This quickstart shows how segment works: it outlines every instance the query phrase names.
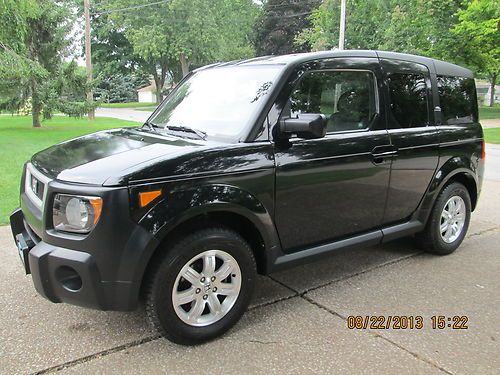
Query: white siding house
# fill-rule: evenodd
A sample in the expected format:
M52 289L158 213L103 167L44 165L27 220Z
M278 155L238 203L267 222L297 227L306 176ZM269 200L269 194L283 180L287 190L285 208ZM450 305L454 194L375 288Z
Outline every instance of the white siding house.
M148 86L141 88L137 90L138 96L138 102L143 103L155 103L156 101L156 85L153 83Z
M489 83L477 82L476 81L476 86L478 101L481 104L486 106L489 105L491 94L491 87ZM496 85L495 88L495 103L500 103L500 85Z

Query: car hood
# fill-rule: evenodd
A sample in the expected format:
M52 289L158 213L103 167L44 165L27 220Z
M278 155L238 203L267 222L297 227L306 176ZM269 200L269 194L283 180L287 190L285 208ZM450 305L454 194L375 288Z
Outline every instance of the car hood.
M218 146L213 142L201 141L156 134L135 129L117 129L90 134L58 144L39 152L32 157L31 162L39 171L53 179L75 183L112 186L125 184L139 171L143 170L160 159L173 160L199 150Z

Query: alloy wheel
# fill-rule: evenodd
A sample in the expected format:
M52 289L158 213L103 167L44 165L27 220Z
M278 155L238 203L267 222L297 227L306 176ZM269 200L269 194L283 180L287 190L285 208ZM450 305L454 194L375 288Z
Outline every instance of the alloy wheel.
M233 307L239 295L241 287L241 270L236 260L227 252L220 250L208 250L195 256L183 266L175 281L172 292L172 301L175 313L186 324L198 327L211 325L223 318Z
M466 206L462 197L455 195L448 199L442 211L440 221L440 235L444 242L449 243L453 243L461 234L465 224L466 218Z

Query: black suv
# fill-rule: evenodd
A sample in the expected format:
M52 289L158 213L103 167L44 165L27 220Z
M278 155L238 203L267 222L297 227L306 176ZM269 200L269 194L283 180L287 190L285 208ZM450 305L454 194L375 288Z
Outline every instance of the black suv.
M257 273L265 274L326 255L339 249L378 244L403 236L415 235L425 250L439 254L451 254L464 239L481 187L484 164L484 142L478 114L473 74L463 67L423 57L380 51L333 51L325 52L261 58L218 64L198 69L181 81L143 126L99 132L56 145L34 155L25 166L21 185L20 208L11 214L11 226L26 273L31 273L36 290L49 300L105 310L134 310L142 296L149 320L162 335L178 343L195 344L218 336L234 325L247 308Z

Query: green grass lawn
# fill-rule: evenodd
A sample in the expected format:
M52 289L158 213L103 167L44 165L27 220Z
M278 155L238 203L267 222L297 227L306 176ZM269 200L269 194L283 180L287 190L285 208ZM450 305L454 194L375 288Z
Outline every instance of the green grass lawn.
M98 118L92 123L85 118L79 119L60 116L55 116L52 120L43 122L41 128L32 128L30 116L18 116L0 115L0 225L8 223L8 214L18 206L20 180L23 164L36 152L61 141L105 129L137 125L138 123L108 118Z
M135 109L143 107L151 107L156 108L156 104L155 103L151 103L143 102L145 103L135 102L131 102L127 103L103 103L99 105L99 107L106 108L131 108Z
M496 105L493 107L479 107L479 117L480 121L484 119L500 119L500 105Z
M490 128L488 129L484 129L484 135L486 142L491 143L500 144L500 128Z

